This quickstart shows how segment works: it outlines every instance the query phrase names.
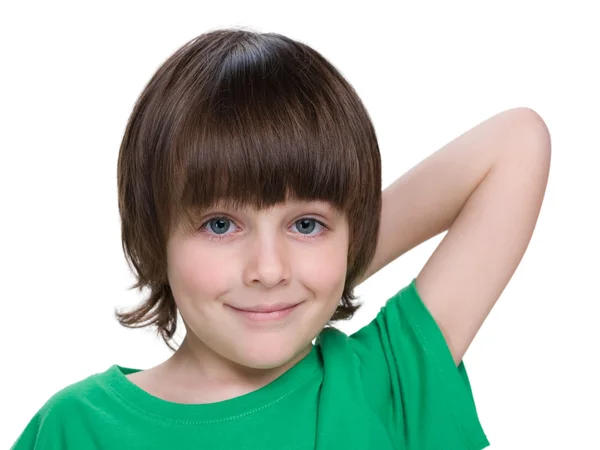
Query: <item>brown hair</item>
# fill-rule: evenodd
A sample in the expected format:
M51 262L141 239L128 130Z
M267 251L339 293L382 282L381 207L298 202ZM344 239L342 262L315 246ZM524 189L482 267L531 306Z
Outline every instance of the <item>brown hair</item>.
M375 131L367 112L353 88L323 55L306 45L276 33L263 33L231 28L206 32L181 47L160 66L138 98L125 129L118 160L118 193L123 252L138 281L131 288L149 290L148 298L131 312L115 312L122 326L136 328L154 325L168 347L177 327L177 308L167 279L166 244L173 226L181 219L185 224L196 212L221 200L236 206L248 205L260 209L284 202L288 198L328 201L347 216L349 227L348 268L341 302L330 320L350 319L359 307L352 291L373 258L378 237L381 207L381 162Z

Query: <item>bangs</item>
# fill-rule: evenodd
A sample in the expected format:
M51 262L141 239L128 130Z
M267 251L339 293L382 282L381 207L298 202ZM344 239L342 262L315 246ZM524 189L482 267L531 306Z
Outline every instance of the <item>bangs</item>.
M344 84L323 61L315 60L316 55L279 45L271 51L270 46L254 47L245 42L243 46L235 47L221 63L222 68L217 77L198 90L204 93L204 99L195 100L176 140L171 164L174 182L172 196L175 218L189 223L206 208L220 203L237 208L250 207L261 209L282 203L289 199L326 201L340 211L348 211L359 198L365 167L361 172L358 154L365 151L359 147L373 141L372 130L365 130L360 108L347 102L349 86Z

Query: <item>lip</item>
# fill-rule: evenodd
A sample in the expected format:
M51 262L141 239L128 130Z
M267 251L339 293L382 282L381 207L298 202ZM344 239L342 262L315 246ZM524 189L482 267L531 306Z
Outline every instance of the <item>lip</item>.
M248 319L255 321L273 321L282 319L290 314L295 310L296 310L301 303L291 305L283 304L267 305L253 308L252 310L244 310L228 305L231 308L240 315Z
M297 304L281 303L277 303L272 305L259 305L255 307L249 308L242 308L232 307L235 309L242 311L249 312L264 313L268 313L275 312L290 308Z

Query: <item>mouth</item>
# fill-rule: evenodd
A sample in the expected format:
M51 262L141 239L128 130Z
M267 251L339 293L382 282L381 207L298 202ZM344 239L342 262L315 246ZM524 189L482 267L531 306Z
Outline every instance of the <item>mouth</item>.
M293 311L297 309L301 303L289 306L281 306L275 305L268 307L264 307L251 309L242 309L227 305L235 312L245 318L254 321L273 321L280 320L290 315Z

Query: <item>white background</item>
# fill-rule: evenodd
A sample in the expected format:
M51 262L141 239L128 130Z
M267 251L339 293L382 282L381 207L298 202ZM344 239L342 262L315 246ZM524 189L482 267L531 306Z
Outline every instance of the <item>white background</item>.
M520 105L535 109L545 120L551 132L553 151L549 186L535 233L523 261L465 357L481 421L494 449L600 449L599 374L600 184L599 170L600 78L600 16L592 2L559 2L505 1L489 2L357 2L135 2L19 2L0 10L1 80L0 86L1 312L1 355L0 448L8 448L38 409L55 391L115 364L146 369L167 359L170 350L150 331L121 328L113 315L115 306L133 306L141 296L127 288L133 281L121 251L115 171L119 145L130 110L146 82L168 56L191 38L218 27L234 26L281 33L312 46L330 60L355 87L374 121L382 153L384 187L453 138L497 112ZM352 322L338 326L350 333L370 321L385 301L415 276L444 235L439 235L392 263L356 289L366 304Z

